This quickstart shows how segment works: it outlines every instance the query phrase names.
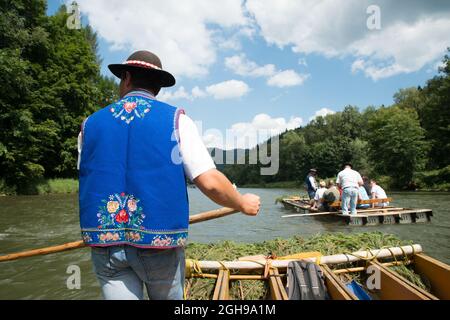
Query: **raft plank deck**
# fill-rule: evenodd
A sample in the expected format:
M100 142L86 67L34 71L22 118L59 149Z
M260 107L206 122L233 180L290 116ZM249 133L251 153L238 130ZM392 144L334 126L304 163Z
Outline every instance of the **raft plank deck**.
M361 287L372 300L430 300L447 299L450 295L449 283L450 279L450 266L442 262L425 255L420 245L410 245L412 246L397 247L328 256L318 256L307 258L312 253L303 253L279 258L262 255L243 257L238 260L230 261L197 261L196 267L191 263L186 278L207 278L216 279L213 300L230 300L230 283L237 280L258 280L265 281L269 289L264 299L273 300L289 300L287 284L289 280L286 274L290 261L304 260L318 264L323 273L325 286L331 300L357 300L364 297L355 295L347 285L356 278L352 274L361 274L358 283ZM431 285L426 290L421 288L391 268L400 265L406 266ZM374 271L368 272L369 267L378 272L380 276L378 286L367 286L372 282L366 277ZM242 293L240 299L246 299Z
M288 199L283 199L282 202L286 209L293 209L297 212L308 212L313 213L304 215L315 217L314 213L318 213L316 217L329 217L336 218L343 221L350 226L367 226L385 224L404 224L430 222L433 215L431 209L398 208L390 206L386 207L362 209L357 209L357 215L343 215L342 211L320 212L317 210L312 210L309 204L309 201L302 199L298 200ZM303 216L300 214L298 215L291 215L294 216ZM383 201L387 199L379 199ZM387 198L391 201L393 199Z

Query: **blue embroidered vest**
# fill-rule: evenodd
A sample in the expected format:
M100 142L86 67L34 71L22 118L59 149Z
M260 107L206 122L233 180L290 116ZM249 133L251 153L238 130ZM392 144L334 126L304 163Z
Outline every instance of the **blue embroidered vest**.
M82 126L82 146L79 177L80 189L79 193L80 221L82 236L85 243L92 246L106 246L124 244L146 248L166 248L184 246L186 241L189 218L188 200L183 166L179 155L177 129L178 117L182 110L158 101L144 91L134 91L115 103L89 116Z

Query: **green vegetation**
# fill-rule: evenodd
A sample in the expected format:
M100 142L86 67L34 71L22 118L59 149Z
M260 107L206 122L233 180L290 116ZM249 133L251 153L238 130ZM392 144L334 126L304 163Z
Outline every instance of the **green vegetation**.
M46 194L70 194L77 193L79 187L78 180L73 179L50 179L46 181L37 185L37 191L39 195Z
M322 235L318 235L308 238L304 238L297 236L286 239L276 239L259 243L238 243L229 241L225 241L214 244L189 244L186 251L187 259L202 260L209 260L224 261L235 260L240 257L254 255L261 255L283 256L303 252L314 251L318 251L325 255L330 255L342 253L348 253L363 250L412 244L412 242L401 240L395 236L378 232L369 232L371 233L349 234L338 233ZM267 283L263 281L258 281L248 280L246 281L234 281L230 289L230 294L233 299L263 299L266 295L268 290ZM187 281L188 295L188 299L211 299L214 289L215 279L192 279ZM424 287L417 275L413 273L409 268L401 267L396 267L396 271L406 278Z
M115 99L116 85L113 80L101 77L99 65L100 60L97 54L97 37L89 26L76 30L67 28L66 23L68 15L64 6L53 16L46 16L46 0L9 0L0 2L0 80L2 87L0 98L0 175L2 179L0 192L4 193L37 194L39 185L43 179L66 178L76 178L77 148L77 136L82 122L87 116ZM47 191L53 188L42 187Z
M317 168L321 177L335 177L344 162L352 162L355 168L364 175L378 179L383 187L390 189L450 190L449 160L450 148L450 57L446 55L439 75L429 80L425 87L401 89L394 96L394 104L388 107L384 106L377 108L371 106L362 111L354 106L347 106L342 112L317 118L304 127L280 134L279 173L272 176L264 176L260 174L261 164L253 165L226 165L223 170L238 186L303 186L305 177L311 167ZM267 148L270 152L270 140L246 152L246 157L262 148Z

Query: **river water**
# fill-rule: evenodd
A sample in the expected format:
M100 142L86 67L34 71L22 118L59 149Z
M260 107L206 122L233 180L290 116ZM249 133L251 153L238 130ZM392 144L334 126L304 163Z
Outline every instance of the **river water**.
M190 242L216 242L222 240L232 240L242 242L256 242L280 237L285 238L295 235L308 236L319 233L338 232L352 233L371 231L378 231L394 234L403 239L413 241L422 245L427 254L446 263L450 263L450 193L391 193L395 206L417 208L432 208L434 216L431 223L403 225L388 225L365 227L350 227L331 221L319 220L313 217L293 218L281 218L282 215L292 213L274 202L277 197L288 194L295 194L299 190L285 189L240 189L241 192L252 192L261 196L262 204L261 213L256 217L250 217L239 214L212 221L204 222L190 227ZM89 249L85 248L62 253L35 257L14 261L0 263L0 299L101 299L99 287L92 271ZM77 195L52 195L40 196L0 197L0 254L3 254L64 243L80 239L79 231ZM196 189L189 189L191 208L191 214L197 213L217 208L217 206L205 197ZM66 269L72 265L79 266L81 273L81 289L68 290L66 282L69 276Z

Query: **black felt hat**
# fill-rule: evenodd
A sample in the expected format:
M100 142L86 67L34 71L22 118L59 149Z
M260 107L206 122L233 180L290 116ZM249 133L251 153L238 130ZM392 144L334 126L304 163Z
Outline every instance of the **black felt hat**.
M160 59L154 53L147 51L138 51L129 56L127 60L121 64L111 64L107 66L113 74L118 77L121 78L123 72L126 71L139 70L143 70L147 73L154 83L156 85L160 87L170 87L176 84L176 80L172 74L162 69L162 65Z

